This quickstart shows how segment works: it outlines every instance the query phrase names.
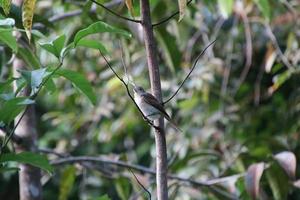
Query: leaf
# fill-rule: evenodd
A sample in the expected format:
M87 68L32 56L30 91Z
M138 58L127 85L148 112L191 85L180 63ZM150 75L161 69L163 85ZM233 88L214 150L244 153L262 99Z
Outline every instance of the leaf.
M221 14L225 19L227 18L231 15L233 7L233 0L218 0L218 4Z
M96 49L106 54L107 53L108 53L104 45L101 43L100 42L86 39L81 39L77 44L77 46L79 46L91 48Z
M12 18L7 18L3 19L0 19L0 26L10 26L11 27L15 25L15 20Z
M296 167L296 155L295 157L294 153L288 151L284 151L284 152L279 153L274 156L274 158L278 163L284 170L290 179L295 179Z
M64 35L62 35L58 37L52 41L47 43L40 43L40 46L44 49L56 56L58 58L60 57L62 50L63 49L66 38L66 36Z
M48 172L48 173L52 173L53 171L53 169L48 160L46 156L35 153L29 152L21 152L21 153L14 154L16 153L5 153L0 156L0 163L6 162L13 161L20 163L29 164L36 167L40 168Z
M67 200L68 198L68 196L74 184L76 172L76 170L74 166L69 166L69 167L65 169L60 180L60 187L59 200Z
M116 28L112 26L101 21L100 21L92 24L86 28L81 30L77 32L74 38L74 43L76 47L77 45L77 43L83 38L89 35L97 33L101 33L106 32L115 33L123 35L127 37L131 37L131 33L130 35L128 32L118 28Z
M22 12L22 16L23 26L25 30L27 36L30 42L31 38L31 35L32 23L34 12L36 0L25 0L23 1Z
M6 90L5 89L9 87L11 83L16 79L13 78L11 78L3 82L0 82L0 93L2 93Z
M8 124L24 109L26 105L33 104L34 102L33 100L23 97L16 97L5 102L0 110L0 121L4 122L4 123Z
M41 69L30 71L23 70L19 70L19 71L24 78L30 86L31 88L31 95L35 94L38 91L41 84L43 80L49 73L46 72L46 68L41 68Z
M178 22L180 22L183 18L185 14L186 10L187 0L178 0L179 12L179 18Z
M270 17L271 13L270 15L271 12L269 2L268 0L254 0L254 1L258 7L259 9L260 10L267 21L270 21Z
M27 65L25 66L28 66L32 68L33 69L38 69L42 66L41 65L38 59L34 53L33 53L31 49L27 48L20 47L18 50L18 56L22 58L22 59Z
M260 180L264 170L264 163L257 163L249 166L245 177L245 183L246 189L248 193L252 198L253 199L257 199L259 196L259 186Z
M77 72L69 70L61 70L63 69L59 70L55 73L57 74L64 77L72 82L82 93L86 95L93 105L97 104L96 103L96 94L95 94L91 85L86 79L83 75Z
M18 48L17 44L16 39L12 34L12 29L2 28L0 28L0 41L4 42L5 44L13 50L13 52L17 52Z
M11 7L11 4L12 0L2 0L2 7L5 14L6 15L8 15L10 11Z
M134 17L134 12L132 0L125 0L125 3L132 17Z

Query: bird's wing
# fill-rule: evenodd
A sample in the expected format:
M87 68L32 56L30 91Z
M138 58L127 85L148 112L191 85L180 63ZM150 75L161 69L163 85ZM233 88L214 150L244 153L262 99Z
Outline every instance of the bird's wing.
M162 113L166 119L170 120L170 117L166 112L164 108L160 102L159 104L159 102L153 95L149 93L144 93L146 94L141 95L142 100L147 103L151 105Z
M161 113L170 123L177 131L182 132L182 130L177 126L166 112L164 108L160 102L159 104L159 102L153 95L149 93L144 93L146 94L141 95L142 100L151 105L155 108L161 112Z

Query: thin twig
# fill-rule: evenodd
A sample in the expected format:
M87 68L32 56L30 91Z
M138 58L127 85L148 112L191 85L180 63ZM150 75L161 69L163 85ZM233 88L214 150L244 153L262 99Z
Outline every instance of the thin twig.
M152 27L155 27L160 25L168 21L174 17L179 14L179 11L177 11L175 12L169 16L162 20L158 22L152 24ZM192 1L193 0L189 0L187 3L188 6Z
M185 82L189 77L193 71L196 66L197 63L202 56L209 47L215 43L217 39L216 39L213 41L207 46L202 51L196 58L194 63L190 71L179 86L177 90L176 90L174 94L161 104L163 104L163 105L167 103L175 97L184 84Z
M139 111L142 115L144 120L146 120L148 124L157 130L160 130L160 128L154 125L143 113L135 101L133 96L131 95L128 85L116 72L110 64L106 57L103 55L101 51L99 51L101 55L105 61L107 65L118 79L122 82L126 89L127 93L130 98L134 103L136 107L137 107Z
M119 14L105 6L104 4L100 3L96 0L89 0L92 2L101 7L112 14L119 18L124 20L129 21L136 23L141 23L141 20L137 20L126 17Z
M151 195L150 191L146 188L145 187L139 180L134 173L130 167L129 170L131 172L135 179L138 183L143 189L147 194L148 192L149 198L149 200L151 200Z

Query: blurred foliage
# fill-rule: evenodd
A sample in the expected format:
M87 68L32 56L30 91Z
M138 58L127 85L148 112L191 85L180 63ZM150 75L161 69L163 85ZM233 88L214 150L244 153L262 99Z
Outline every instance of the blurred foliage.
M183 19L178 23L178 15L167 22L154 28L158 47L163 96L165 100L175 91L188 72L198 54L214 39L218 38L213 48L208 49L177 96L166 105L167 111L177 123L184 133L180 135L167 124L166 129L170 173L197 180L205 180L242 173L253 163L265 162L272 165L262 175L260 183L263 194L271 199L300 199L300 190L291 186L283 169L274 163L272 155L288 150L294 153L299 161L300 145L299 141L300 133L300 49L300 4L298 0L231 0L227 2L219 0L203 0L190 3L185 9ZM26 98L16 100L12 85L16 83L20 89L39 83L58 65L59 59L66 52L62 68L45 86L36 100L39 139L38 144L40 148L52 149L57 152L78 155L105 156L112 159L118 159L153 168L155 167L155 153L154 138L149 126L145 123L134 105L127 96L125 88L113 74L99 54L98 49L106 54L114 68L121 76L125 76L122 59L127 69L128 78L145 88L150 88L141 26L117 17L89 1L79 0L74 1L66 0L38 0L35 6L32 28L31 43L28 43L21 19L22 10L12 4L9 15L6 7L1 11L0 22L0 113L4 110L9 116L1 114L1 126L7 125L30 101ZM55 166L55 173L50 177L45 171L42 179L44 199L146 199L147 196L128 170L102 165ZM184 185L176 181L170 181L169 193L172 199L227 199L207 188L196 188ZM2 169L9 169L0 174L0 198L17 199L17 173L15 163L8 163ZM151 0L152 20L155 24L179 9L177 1L165 0ZM132 1L132 5L126 6L125 1L119 0L106 1L98 0L119 14L129 17L139 18L139 1ZM218 188L234 195L239 199L249 199L243 179L234 179L218 184ZM11 61L15 55L21 58L26 62L28 70L27 76L31 77L34 69L44 73L36 80L14 76ZM134 36L130 38L114 33L97 33L90 25L100 21L116 27L123 34L130 33ZM155 195L155 178L148 175L135 172L139 179L151 193ZM88 35L83 45L76 40L80 31ZM18 103L11 106L18 106L17 114L6 105L22 100L23 104ZM20 30L21 37L17 42L12 33L16 29ZM73 11L80 13L73 16L62 17ZM48 155L50 161L58 157L54 155ZM10 145L5 151L13 151ZM12 24L7 18L16 20ZM296 177L300 176L298 167Z

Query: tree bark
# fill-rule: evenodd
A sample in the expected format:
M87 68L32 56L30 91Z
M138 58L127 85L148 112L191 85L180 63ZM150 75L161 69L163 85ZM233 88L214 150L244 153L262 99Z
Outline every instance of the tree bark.
M14 145L17 153L23 152L25 151L36 152L37 148L36 144L37 142L36 116L34 105L29 105L23 118L20 123L16 129L14 134L20 138L21 142L17 144L16 142ZM20 164L19 167L20 168L19 175L19 200L42 200L42 188L40 178L41 180L41 173L40 169L32 166L24 164ZM15 75L19 76L18 70L22 69L26 69L25 64L21 59L15 58L13 62L13 69ZM11 2L18 6L21 6L23 1L21 0L14 0ZM30 91L27 87L24 91L22 95L26 96L30 96ZM20 115L16 119L18 122ZM18 33L15 34L18 35Z
M25 151L36 152L37 148L36 144L37 142L36 118L34 105L29 105L25 114L20 123L16 129L14 134L20 138L21 142L17 144L16 142L14 145L17 153L23 152ZM42 200L42 189L40 180L41 178L41 174L40 169L26 164L20 164L19 167L20 168L19 175L19 196L20 200ZM13 63L13 67L15 72L19 69L24 69L24 62L16 57ZM29 88L24 90L24 95L29 96L30 92ZM18 122L20 115L16 119Z
M153 35L153 31L151 19L149 0L141 0L141 10L142 24L144 36L144 40L146 49L148 68L152 92L155 97L162 103L162 97L161 88L159 67L157 59L157 52L155 40ZM156 157L156 173L157 195L157 200L168 200L167 171L167 152L165 135L164 128L164 122L163 118L158 119L160 120L156 120L154 124L160 128L160 130L155 129Z

